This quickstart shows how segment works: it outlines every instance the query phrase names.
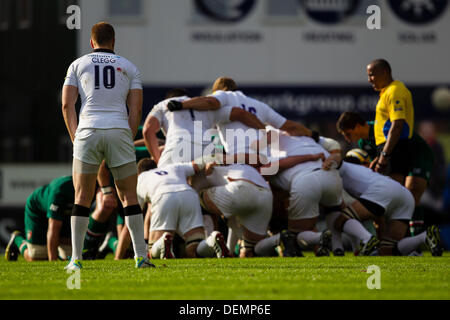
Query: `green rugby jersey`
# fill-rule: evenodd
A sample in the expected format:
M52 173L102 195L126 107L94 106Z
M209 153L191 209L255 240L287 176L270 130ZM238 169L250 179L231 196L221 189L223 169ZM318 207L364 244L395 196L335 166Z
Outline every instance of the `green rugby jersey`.
M29 203L34 210L27 213L31 215L45 215L46 218L51 218L57 220L63 220L64 217L70 216L74 201L74 190L72 176L64 176L55 179L48 184L36 189L32 194L28 200Z
M358 141L358 145L360 149L365 150L369 155L371 161L375 158L376 158L378 154L377 147L375 142L374 127L374 121L368 121L367 123L369 126L369 138L367 139L361 139Z

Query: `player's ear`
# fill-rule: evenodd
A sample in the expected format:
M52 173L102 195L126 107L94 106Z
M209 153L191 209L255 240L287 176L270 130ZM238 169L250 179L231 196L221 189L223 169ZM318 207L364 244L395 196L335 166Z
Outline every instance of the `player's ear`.
M90 44L92 48L94 48L94 44L92 38L90 40Z

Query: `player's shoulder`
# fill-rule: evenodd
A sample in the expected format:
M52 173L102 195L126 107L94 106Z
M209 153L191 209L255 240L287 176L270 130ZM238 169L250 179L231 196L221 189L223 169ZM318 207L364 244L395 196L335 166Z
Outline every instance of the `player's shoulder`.
M69 183L69 184L72 183L72 176L68 175L70 176L64 176L58 177L51 181L50 184L50 185L54 186L58 186Z
M154 169L153 169L146 171L143 172L138 175L138 185L139 185L145 181L148 177L152 175L152 173L156 171L157 170L159 170L156 168Z
M232 93L231 91L217 90L210 94L210 96L226 95Z
M262 101L258 99L257 98L257 97L248 96L242 93L242 97L243 95L247 100L247 101L253 105L258 107L261 108L269 109L273 110L269 105Z
M58 193L65 192L73 190L73 185L72 176L64 176L53 179L48 185L48 188L49 192L53 194Z
M89 60L89 54L84 54L86 55L81 56L71 62L70 67L75 67Z
M135 68L137 68L135 64L133 62L126 58L120 55L114 54L113 56L116 60L117 62L131 66Z
M387 95L392 96L399 96L411 94L409 90L403 82L396 80L397 81L393 81L389 86L386 91Z

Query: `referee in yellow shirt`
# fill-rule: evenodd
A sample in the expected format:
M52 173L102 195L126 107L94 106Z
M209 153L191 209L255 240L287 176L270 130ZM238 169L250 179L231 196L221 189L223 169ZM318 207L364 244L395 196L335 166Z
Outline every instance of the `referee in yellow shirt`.
M421 216L420 199L427 186L434 161L433 153L427 152L428 146L418 147L414 132L414 110L411 93L402 82L393 79L391 65L385 60L379 59L371 62L367 67L368 82L372 84L373 89L380 92L380 97L376 107L376 114L374 128L375 141L378 151L378 156L369 166L377 172L386 172L390 163L389 176L410 190L415 200L416 207L413 218ZM433 237L437 242L433 243L432 247L439 247L439 229L435 227L427 229L427 237ZM406 230L407 221L399 221L394 227L398 233L399 239L403 237ZM381 246L396 247L397 243L394 239L381 239Z
M423 172L419 169L412 170L408 164L411 162L412 148L411 138L413 137L414 127L414 110L411 92L406 87L402 82L393 79L391 67L387 61L382 59L378 59L371 62L367 67L368 82L372 84L373 89L380 92L380 97L376 107L376 114L374 128L375 140L378 150L378 156L371 164L371 168L378 172L386 172L389 162L390 166L389 174L392 178L399 182L411 191L418 206L421 197L426 188L430 172ZM418 159L422 162L427 163L431 162L431 168L434 161L432 157L425 156L425 151L422 159Z

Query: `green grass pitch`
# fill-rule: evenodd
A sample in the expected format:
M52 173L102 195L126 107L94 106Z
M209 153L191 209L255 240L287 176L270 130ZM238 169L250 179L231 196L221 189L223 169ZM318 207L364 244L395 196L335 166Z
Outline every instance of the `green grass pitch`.
M135 269L133 260L114 261L109 255L106 260L83 261L84 267L81 271L80 289L67 289L67 280L70 275L64 270L65 262L43 262L27 263L21 258L16 262L7 262L4 258L0 258L0 299L81 299L186 300L287 300L322 299L450 299L450 253L446 252L443 257L433 257L427 252L421 257L354 257L349 253L344 257L326 257L318 258L307 252L305 258L198 259L155 260L156 269ZM372 265L377 265L381 272L381 289L367 289L367 280L372 274L367 274L367 268Z

